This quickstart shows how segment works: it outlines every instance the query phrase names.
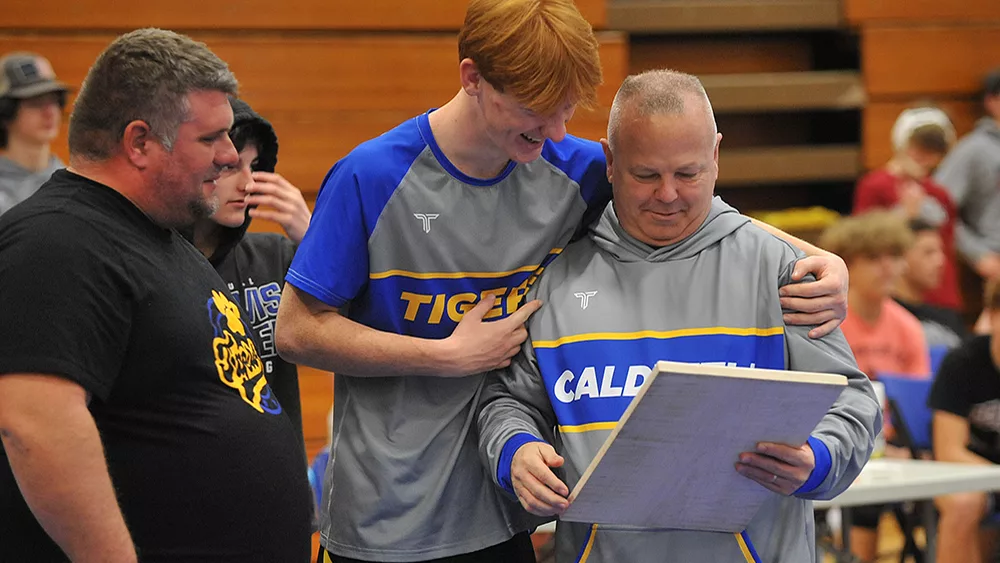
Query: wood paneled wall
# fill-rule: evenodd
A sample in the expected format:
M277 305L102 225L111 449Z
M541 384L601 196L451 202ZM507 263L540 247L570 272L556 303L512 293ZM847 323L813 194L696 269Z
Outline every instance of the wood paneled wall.
M290 0L283 2L256 0L207 3L194 0L136 3L125 6L112 0L53 0L40 9L36 0L6 0L0 12L0 53L17 50L35 51L50 59L60 79L78 89L95 57L118 34L144 25L171 28L203 41L228 63L241 83L241 96L275 125L280 142L278 171L300 188L311 205L327 170L356 145L386 131L406 119L447 102L458 90L456 31L463 21L467 0ZM605 85L600 90L601 107L592 112L578 112L568 127L572 133L595 140L605 135L607 112L616 89L628 72L628 44L624 34L599 33ZM333 394L331 374L304 367L300 372L307 451L311 457L325 442L329 432L326 421ZM605 0L576 0L581 11L598 30L605 25ZM55 152L66 160L65 127L54 145ZM279 231L278 225L257 221L254 231Z
M879 24L890 23L896 24L913 23L954 23L963 24L971 22L998 18L998 6L995 0L842 0L847 20L852 23L863 25L875 23Z
M287 0L280 2L269 0L236 0L217 2L186 0L123 3L112 0L50 0L42 4L35 0L5 0L0 15L0 28L51 30L118 30L152 26L181 30L255 30L400 31L457 30L463 22L468 0ZM605 0L575 0L579 10L596 29L606 27Z
M977 98L986 73L1000 65L1000 8L995 0L954 0L950 2L923 0L846 0L845 8L849 19L860 26L862 67L869 103L863 114L863 157L866 168L881 166L892 154L890 138L891 127L902 110L921 103L933 103L949 113L960 135L968 132L981 114L981 101Z

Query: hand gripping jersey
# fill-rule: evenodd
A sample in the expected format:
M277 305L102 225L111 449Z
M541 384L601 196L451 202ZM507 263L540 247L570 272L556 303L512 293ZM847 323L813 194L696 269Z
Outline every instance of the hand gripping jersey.
M546 303L528 322L530 337L509 369L489 375L478 420L482 455L497 483L510 491L510 461L519 443L546 438L566 460L564 478L571 491L658 360L837 373L848 376L850 384L813 433L810 444L817 453L817 470L794 497L772 496L742 534L615 528L560 521L557 530L557 562L687 563L694 561L730 562L759 561L797 563L815 560L811 499L832 497L847 488L869 457L882 419L871 385L857 367L840 331L818 340L808 339L808 327L784 327L778 289L790 281L792 268L801 255L788 244L758 228L717 198L699 231L673 245L655 250L624 232L610 204L590 237L574 244L555 260L528 295ZM721 427L704 429L706 447L711 447L713 435L727 431ZM742 405L734 396L733 405L753 416L752 405Z
M569 136L561 143L546 142L541 158L528 164L510 164L495 178L481 181L460 173L436 146L426 113L358 147L331 170L319 195L312 224L293 261L286 281L331 306L344 307L351 319L378 330L426 338L447 338L468 309L488 293L500 293L485 320L502 319L517 309L532 281L569 241L591 208L599 213L610 195L601 145ZM414 377L357 377L339 372L335 379L333 444L321 510L321 541L329 552L350 558L385 561L418 561L471 552L504 542L527 526L519 509L506 511L504 495L494 487L479 460L473 423L483 379L481 375L458 378Z

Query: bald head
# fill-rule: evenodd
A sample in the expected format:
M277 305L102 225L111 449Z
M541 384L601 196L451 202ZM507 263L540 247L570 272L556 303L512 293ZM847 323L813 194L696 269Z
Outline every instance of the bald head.
M683 114L689 112L703 112L706 120L706 134L714 138L717 128L711 104L700 80L691 74L665 69L648 71L635 75L630 75L623 82L616 95L609 115L608 132L608 142L613 153L622 127L627 121L665 114Z

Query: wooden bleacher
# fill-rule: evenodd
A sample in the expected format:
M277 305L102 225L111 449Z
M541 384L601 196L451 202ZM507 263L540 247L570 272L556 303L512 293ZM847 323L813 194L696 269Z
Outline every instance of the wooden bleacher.
M997 3L993 0L843 0L846 20L854 25L882 24L887 23L896 25L936 23L965 25L972 22L998 19Z
M858 8L848 13L860 29L863 74L870 102L864 113L863 128L864 164L869 168L880 166L891 156L890 130L901 110L920 102L931 102L941 106L951 117L960 135L968 132L981 113L981 104L977 97L983 76L993 68L1000 67L1000 51L995 46L1000 43L1000 11L994 3L991 18L972 21L956 21L948 17L938 17L942 12L936 4L913 2L911 8L926 8L922 18L920 12L912 13L903 21L886 19L886 14L899 15L902 2L879 2L881 10ZM952 8L962 4L970 15L986 3L975 0L958 0L948 4ZM862 4L870 8L868 3L854 1L847 4Z
M852 182L860 171L858 133L845 136L825 132L825 123L836 113L858 114L865 101L864 85L855 64L828 64L830 48L828 37L843 32L843 13L837 0L607 0L608 28L630 32L630 72L659 68L673 68L700 76L712 100L719 128L723 135L718 192L741 209L750 210L817 204L817 193L823 203L827 193L847 200Z
M270 32L407 31L456 31L463 23L467 0L377 0L373 2L360 2L344 0L287 0L280 2L265 0L241 0L237 2L204 2L197 0L176 0L168 4L156 2L123 5L112 0L51 0L41 9L38 0L5 0L0 15L0 29L15 30L42 30L46 32L62 33L74 30L114 30L123 31L145 26L161 27L176 30L228 30L232 31L261 30ZM605 0L577 0L577 6L595 28L604 28L606 21Z
M833 0L608 0L607 14L609 28L635 33L692 33L744 31L753 33L769 30L782 30L827 29L839 26L841 22L841 12L838 1Z
M241 96L275 125L281 143L279 170L306 193L314 195L330 166L358 143L381 134L407 118L448 101L457 91L457 58L454 34L394 34L309 37L239 36L214 32L191 32L192 36L205 42L231 66L241 84ZM16 49L36 51L51 59L61 79L78 86L96 55L113 38L114 34L20 37L0 34L0 52ZM609 106L615 92L609 84L622 81L627 60L627 43L620 34L601 33L602 55L608 84L601 89L601 101ZM577 113L570 125L571 132L590 138L600 138L606 129L607 110ZM64 142L56 145L58 153L65 155Z

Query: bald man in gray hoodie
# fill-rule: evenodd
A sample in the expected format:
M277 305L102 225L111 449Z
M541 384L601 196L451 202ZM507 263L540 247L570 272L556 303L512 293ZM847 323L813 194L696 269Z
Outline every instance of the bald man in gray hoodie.
M492 373L486 381L478 421L481 456L496 484L518 499L524 508L541 517L561 514L568 506L567 497L658 360L837 373L847 376L849 384L804 444L759 444L757 451L740 454L734 470L774 492L741 534L647 529L559 522L556 534L557 562L689 563L694 561L799 563L816 560L811 499L828 499L849 487L869 458L882 418L871 384L857 366L840 329L820 339L808 338L809 327L786 326L782 317L781 288L793 283L791 273L804 254L768 233L713 195L721 136L716 130L710 103L698 78L673 71L653 71L627 78L616 96L609 119L609 137L604 146L614 199L586 238L569 246L548 268L528 294L546 304L527 321L529 336L507 370ZM550 469L559 467L565 473L562 480Z

